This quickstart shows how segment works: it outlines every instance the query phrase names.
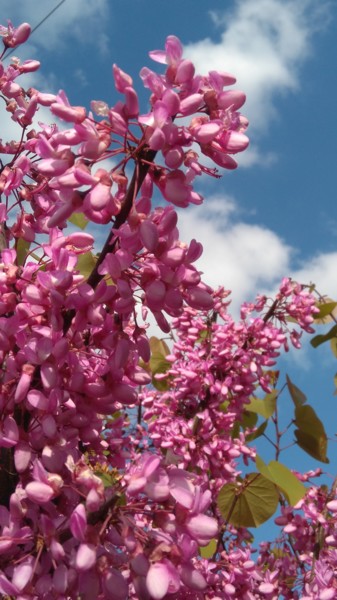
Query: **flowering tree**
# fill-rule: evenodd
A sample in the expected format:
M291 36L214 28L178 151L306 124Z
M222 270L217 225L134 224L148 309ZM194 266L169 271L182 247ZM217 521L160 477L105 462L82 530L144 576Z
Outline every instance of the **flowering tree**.
M196 76L193 64L183 57L179 39L169 36L164 51L151 51L150 58L167 66L162 76L144 67L139 75L150 92L150 112L142 115L131 77L114 64L113 78L121 98L112 108L102 101L92 101L91 112L71 104L63 90L56 95L22 87L23 76L39 68L38 61L12 58L9 66L0 65L1 100L7 114L22 130L16 141L1 140L0 203L1 238L0 299L1 410L0 419L0 591L3 598L36 599L173 599L336 598L337 552L335 487L305 486L320 470L298 475L279 462L283 432L279 429L276 359L291 344L299 348L302 329L310 333L315 316L323 317L335 306L318 304L310 290L285 278L274 301L261 296L243 307L237 324L228 313L228 291L207 287L194 263L203 251L195 239L188 246L179 240L175 207L183 208L204 201L193 186L196 176L218 176L216 166L232 170L237 166L232 155L247 148L247 121L238 111L246 99L242 92L229 89L236 79L223 71ZM288 379L287 385L293 403L296 444L316 458L327 463L325 430L301 391ZM276 520L281 530L277 541L262 543L256 555L250 530L272 517L279 506ZM275 460L267 464L255 453L254 440L264 433L269 422L275 426ZM16 27L0 27L4 48L2 56L29 38L29 24ZM148 336L147 318L151 313L168 340ZM96 255L90 224L109 235ZM156 190L164 203L152 201Z

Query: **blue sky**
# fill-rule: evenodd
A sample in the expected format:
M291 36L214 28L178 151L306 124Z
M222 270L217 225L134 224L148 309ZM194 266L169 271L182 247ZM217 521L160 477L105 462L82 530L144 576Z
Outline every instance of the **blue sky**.
M240 157L238 171L224 172L222 180L206 179L197 188L205 197L204 206L190 208L181 214L181 238L186 241L195 236L204 244L204 255L200 262L206 281L214 286L223 285L232 290L234 313L242 300L253 299L257 292L272 292L283 276L290 275L304 283L315 282L321 293L337 298L337 214L336 207L337 159L336 146L337 130L336 107L337 71L335 63L337 32L336 2L324 0L209 0L173 0L166 2L155 0L67 0L33 35L28 45L14 53L21 58L38 58L42 64L40 72L31 77L31 84L45 91L65 89L72 104L89 106L90 100L99 98L113 105L117 99L111 75L111 66L114 62L133 76L136 89L139 70L144 65L153 66L147 54L149 50L163 47L167 35L176 34L185 45L185 56L192 59L200 72L219 68L237 75L237 87L247 92L247 103L241 110L250 119L251 148ZM328 348L312 351L306 342L304 351L284 360L283 365L297 384L304 389L332 436L337 429L333 377L336 370L335 360ZM59 1L1 0L1 23L5 24L8 17L15 25L26 20L34 27ZM336 471L335 445L333 441L330 446L331 465L323 468ZM6 124L0 137L10 136L12 124ZM307 468L320 465L308 458ZM146 113L146 92L140 96Z

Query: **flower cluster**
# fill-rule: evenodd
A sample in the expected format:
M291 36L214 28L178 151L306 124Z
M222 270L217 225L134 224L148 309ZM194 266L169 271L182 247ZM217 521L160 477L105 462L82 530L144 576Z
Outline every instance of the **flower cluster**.
M244 411L259 386L266 392L271 392L274 373L267 368L273 367L282 349L288 350L288 338L297 346L300 335L296 329L289 330L286 319L290 313L306 330L313 321L313 315L317 312L313 296L289 280L284 280L272 306L267 307L267 298L258 298L256 304L244 305L242 309L242 320L237 324L227 312L227 292L221 290L214 294L214 309L211 314L186 307L182 315L172 322L178 338L166 360L173 364L165 374L156 376L161 380L172 382L165 394L146 389L142 403L146 409L144 417L149 423L148 430L149 436L155 446L172 450L184 468L201 469L206 479L219 485L234 478L237 474L235 466L238 457L254 457L254 450L247 447L242 436L233 437L232 432L235 423L241 420ZM261 316L252 318L253 310L265 313Z
M248 445L245 429L236 430L249 399L259 386L268 392L273 384L271 368L282 350L300 343L297 329L289 331L287 317L295 319L302 330L310 331L315 309L312 294L285 279L275 300L269 307L266 297L244 306L239 324L228 315L228 292L214 291L204 283L195 264L203 249L195 239L188 245L180 241L175 208L204 201L193 185L197 175L219 176L210 163L229 169L237 167L233 155L247 148L247 121L238 111L246 100L243 92L228 89L236 80L231 74L213 71L204 76L196 75L193 63L183 57L180 40L169 35L164 51L151 51L150 58L167 66L163 75L144 67L139 76L150 93L150 112L142 115L132 78L114 64L113 73L116 89L122 98L112 107L97 99L90 107L73 106L63 90L56 95L22 87L16 79L39 68L38 61L12 59L8 67L0 62L0 88L7 115L22 129L20 140L0 140L0 253L0 595L11 598L127 600L262 598L288 597L285 572L301 583L307 597L329 598L334 589L336 499L307 496L300 516L289 506L280 516L285 536L297 538L292 547L284 537L282 558L277 561L263 549L255 563L247 529L226 524L215 501L220 486L239 477L239 460L254 462L255 449ZM145 320L150 312L163 332L173 331L177 339L159 371L150 366L154 358ZM29 38L29 24L0 26L4 52ZM313 561L312 539L321 526L330 550L317 555L315 576L308 577L308 564ZM108 224L108 238L98 254L90 230ZM165 198L164 206L151 205L155 189ZM41 108L49 115L46 123L36 122ZM161 381L161 393L149 385Z

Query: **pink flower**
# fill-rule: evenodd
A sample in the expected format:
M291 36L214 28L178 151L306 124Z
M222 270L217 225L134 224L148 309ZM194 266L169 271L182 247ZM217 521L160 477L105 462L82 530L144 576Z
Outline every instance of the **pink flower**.
M33 481L28 483L25 489L25 491L29 499L36 503L40 504L44 504L49 502L54 495L54 491L52 487L45 483L37 481Z
M149 52L149 55L154 61L170 65L178 63L181 59L183 50L180 40L175 36L172 35L167 37L165 45L165 51L160 50L156 50Z
M154 600L160 600L168 594L174 593L178 591L180 586L180 579L178 574L172 563L167 560L163 560L165 561L153 563L150 567L146 577L146 584L148 592Z
M96 561L96 549L92 544L88 544L82 543L78 548L75 561L76 568L80 571L87 571L93 567Z
M1 26L0 29L0 34L3 38L3 42L6 48L14 48L23 43L26 42L29 37L31 32L31 26L27 23L22 23L16 28L13 27L12 23L8 20L8 28Z

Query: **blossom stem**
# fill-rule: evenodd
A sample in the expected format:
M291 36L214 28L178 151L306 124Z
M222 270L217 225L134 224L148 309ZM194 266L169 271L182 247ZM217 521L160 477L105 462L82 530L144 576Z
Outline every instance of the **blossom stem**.
M107 238L96 264L88 278L87 282L94 290L103 277L99 272L99 268L107 254L114 251L116 242L115 231L121 227L126 222L136 197L152 164L157 152L146 147L138 154L132 179L126 194L124 202L120 211L116 218L113 226ZM75 315L75 310L68 310L64 315L64 325L63 330L64 334L68 331Z

